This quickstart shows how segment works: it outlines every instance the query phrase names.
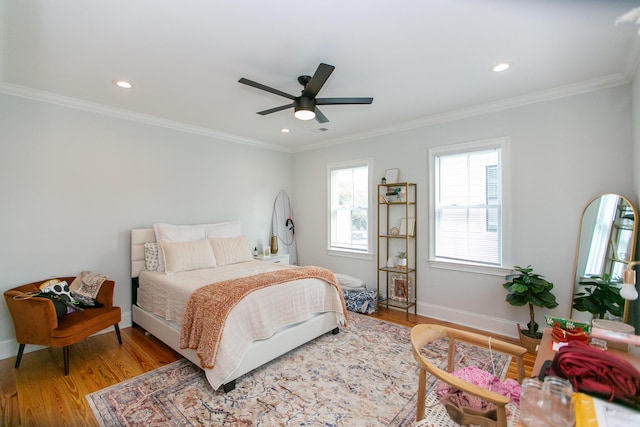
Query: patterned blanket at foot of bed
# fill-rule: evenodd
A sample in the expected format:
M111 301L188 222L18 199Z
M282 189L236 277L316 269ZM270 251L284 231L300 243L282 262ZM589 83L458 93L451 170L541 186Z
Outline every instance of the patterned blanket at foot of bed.
M365 314L371 314L377 311L377 292L373 290L346 290L342 290L347 310Z

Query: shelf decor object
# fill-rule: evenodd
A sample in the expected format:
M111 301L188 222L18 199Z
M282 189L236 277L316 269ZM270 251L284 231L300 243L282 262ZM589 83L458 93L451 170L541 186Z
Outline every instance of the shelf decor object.
M388 169L386 170L384 180L385 178L385 182L380 185L393 184L397 183L399 176L399 169L395 168L397 169Z

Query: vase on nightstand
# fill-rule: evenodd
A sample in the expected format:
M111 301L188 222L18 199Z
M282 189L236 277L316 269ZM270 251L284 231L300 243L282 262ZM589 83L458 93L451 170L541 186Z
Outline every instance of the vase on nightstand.
M278 250L278 240L277 236L272 236L271 239L271 253L273 254L277 254Z

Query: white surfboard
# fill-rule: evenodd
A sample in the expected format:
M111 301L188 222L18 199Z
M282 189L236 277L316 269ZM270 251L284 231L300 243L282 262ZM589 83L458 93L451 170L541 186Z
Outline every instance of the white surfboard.
M278 244L278 254L289 254L289 263L293 265L298 265L295 232L295 225L291 206L289 198L286 192L282 189L275 200L272 218L272 235L277 236Z

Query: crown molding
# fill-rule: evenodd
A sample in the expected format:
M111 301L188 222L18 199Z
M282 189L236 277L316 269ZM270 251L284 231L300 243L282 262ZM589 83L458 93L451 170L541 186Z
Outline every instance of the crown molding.
M89 112L112 117L170 129L215 139L277 151L291 153L290 149L285 147L221 132L202 127L191 125L181 122L164 119L156 116L134 112L129 110L116 108L61 95L3 82L0 86L0 92L10 95Z
M427 127L451 121L463 119L538 103L621 85L628 84L632 79L634 73L630 71L632 67L623 74L616 74L600 78L568 85L525 95L473 106L438 114L427 116L420 119L409 121L378 129L341 138L337 138L295 149L294 152L303 152L370 138L397 133L423 127ZM639 62L636 61L636 68Z
M640 62L640 55L635 48L624 74L617 74L525 95L428 116L415 120L339 138L329 139L319 143L296 148L291 148L246 138L184 123L165 119L154 116L103 105L26 87L0 82L0 92L11 95L113 117L166 128L216 139L277 151L289 153L304 152L391 134L491 113L580 94L630 83Z

